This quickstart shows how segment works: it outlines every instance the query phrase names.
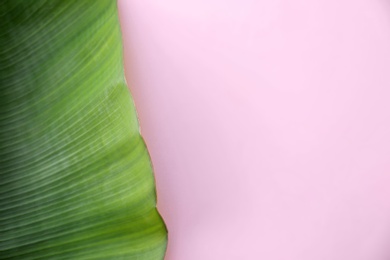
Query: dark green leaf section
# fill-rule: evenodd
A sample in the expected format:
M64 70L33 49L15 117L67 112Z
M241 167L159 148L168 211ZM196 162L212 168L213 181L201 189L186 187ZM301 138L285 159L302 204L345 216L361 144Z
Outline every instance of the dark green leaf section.
M143 140L139 132L136 112L124 79L122 60L121 36L115 0L0 0L0 259L129 259L144 260L163 259L166 245L166 228L156 209L154 180L150 159Z

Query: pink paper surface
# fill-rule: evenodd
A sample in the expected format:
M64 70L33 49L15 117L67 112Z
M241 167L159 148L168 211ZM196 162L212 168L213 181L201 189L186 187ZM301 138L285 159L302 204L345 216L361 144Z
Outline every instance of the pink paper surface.
M169 244L166 260L390 260L390 7L390 2L385 0L177 0L118 0L124 37L127 79L136 102L142 129L154 164L158 194L158 207L169 229Z

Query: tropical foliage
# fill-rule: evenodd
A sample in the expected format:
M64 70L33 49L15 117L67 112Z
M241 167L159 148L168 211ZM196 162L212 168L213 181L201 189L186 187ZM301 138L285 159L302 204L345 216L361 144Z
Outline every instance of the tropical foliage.
M135 109L124 78L121 37L115 0L0 0L0 259L163 259L167 240L165 226L157 211L153 172L146 146L140 134Z

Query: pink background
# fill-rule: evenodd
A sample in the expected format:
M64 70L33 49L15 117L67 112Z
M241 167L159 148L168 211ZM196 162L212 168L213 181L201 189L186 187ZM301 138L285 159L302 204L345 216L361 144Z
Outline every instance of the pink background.
M127 78L138 109L142 130L154 163L158 192L158 206L169 228L169 247L166 260L390 260L390 8L390 2L386 0L129 0L119 0L124 39Z

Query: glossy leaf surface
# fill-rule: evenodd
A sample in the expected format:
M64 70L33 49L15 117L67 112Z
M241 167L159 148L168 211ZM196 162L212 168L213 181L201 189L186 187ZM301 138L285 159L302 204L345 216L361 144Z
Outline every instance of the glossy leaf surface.
M166 228L155 207L156 199L153 173L148 152L139 131L135 108L125 82L123 70L121 35L115 0L50 0L2 0L0 4L0 217L0 259L162 259L165 253L166 241Z

